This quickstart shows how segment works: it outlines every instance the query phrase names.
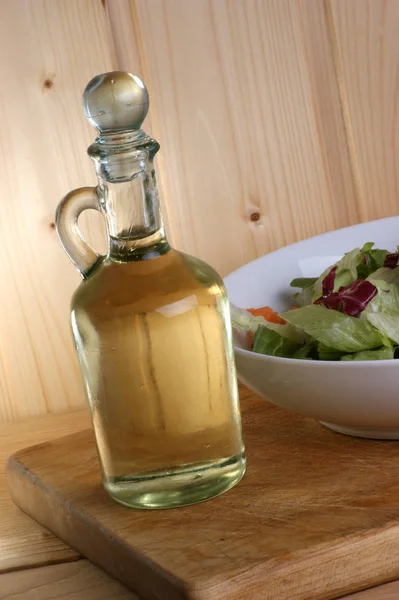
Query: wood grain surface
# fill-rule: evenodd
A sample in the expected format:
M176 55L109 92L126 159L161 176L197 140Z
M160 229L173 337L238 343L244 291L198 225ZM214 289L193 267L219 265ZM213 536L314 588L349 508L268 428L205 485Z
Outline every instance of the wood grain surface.
M63 195L73 188L94 183L95 177L89 160L85 155L87 146L93 139L93 131L82 117L81 91L93 74L114 68L107 42L107 24L104 9L98 0L45 0L5 2L1 0L0 39L0 71L5 82L0 91L0 114L2 125L0 145L0 183L3 201L0 219L1 258L0 265L1 299L0 324L0 418L8 420L81 407L85 400L69 329L69 303L72 290L78 285L79 278L60 245L55 232L54 217L56 205ZM97 245L102 243L93 226L99 222L93 217L85 219L91 241Z
M3 464L6 457L24 446L43 442L81 429L88 426L88 415L85 410L61 415L50 415L32 419L28 422L0 424L0 574L0 600L7 600L65 600L99 600L136 598L132 592L127 592L125 588L108 577L87 561L78 560L78 554L64 544L41 526L21 512L12 502L7 489L3 469ZM340 599L344 600L396 600L399 596L399 582L393 582ZM72 560L75 562L60 565L54 564ZM37 565L52 565L41 568L31 568ZM356 569L356 555L351 558ZM22 573L21 569L29 569ZM10 570L14 572L4 573Z
M2 124L0 184L4 201L0 219L2 309L0 313L0 421L80 408L85 401L69 329L69 300L80 279L61 248L54 229L54 212L60 197L73 188L94 183L94 172L85 150L96 134L85 122L81 106L81 91L92 75L117 68L133 71L146 81L151 95L151 113L145 127L162 143L156 163L163 207L170 239L178 247L207 260L224 275L265 252L313 234L373 218L396 214L399 206L398 43L399 3L395 0L248 0L244 1L216 0L0 0L0 69L5 82L0 91L0 115ZM84 215L81 228L98 250L105 249L100 215Z
M121 584L108 576L102 571L92 565L87 561L81 560L73 563L32 569L21 572L5 574L0 576L0 600L111 600L139 600L135 594L128 590Z
M46 415L23 422L7 423L0 423L0 573L73 560L77 560L79 556L77 552L73 550L18 509L12 501L6 483L4 468L5 462L11 453L29 445L41 443L86 428L89 424L89 416L87 411L76 411L61 415Z
M86 560L80 560L76 562L31 569L0 575L0 600L122 600L139 600L138 596ZM344 597L337 600L396 600L399 596L399 582L393 582ZM293 596L291 600L296 600Z
M399 577L399 446L395 443L358 440L332 433L315 422L284 412L253 396L250 391L242 391L244 427L249 467L247 475L239 486L216 500L184 509L157 512L131 511L114 503L101 488L92 431L85 431L20 452L9 461L8 477L14 499L23 509L85 556L146 598L183 598L233 600L240 598L274 600L327 600Z
M399 581L389 583L367 590L349 595L344 597L338 600L397 600L399 597Z
M324 4L317 1L268 0L241 2L199 0L195 2L154 0L135 4L146 64L145 74L154 98L163 98L153 106L154 127L163 147L165 192L174 238L180 247L201 256L225 273L261 254L290 242L358 220L358 214L330 37Z
M399 33L399 3L395 0L374 0L350 1L332 0L327 5L327 12L330 13L332 31L336 41L337 74L341 89L342 106L348 136L353 174L358 186L359 207L361 220L368 220L376 216L390 216L399 212L399 88L398 81L399 47L397 42Z

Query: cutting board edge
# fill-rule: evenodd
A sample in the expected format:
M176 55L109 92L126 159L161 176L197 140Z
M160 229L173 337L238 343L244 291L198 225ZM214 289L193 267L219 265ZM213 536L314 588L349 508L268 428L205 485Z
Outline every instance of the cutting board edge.
M314 552L294 557L292 561L282 564L283 558L268 564L259 563L245 569L232 569L230 578L226 582L226 575L209 578L202 577L193 582L186 582L173 575L131 547L122 539L112 534L117 546L113 562L117 562L117 557L122 556L120 563L128 561L136 570L126 573L115 567L110 566L104 555L104 560L93 560L88 552L69 533L56 525L62 521L56 517L57 506L61 510L61 500L56 493L46 487L28 467L23 463L23 459L33 451L45 451L47 446L78 435L72 434L57 439L20 450L8 458L6 466L6 471L10 492L14 503L30 516L73 548L143 597L153 599L151 588L160 586L170 600L230 600L242 598L243 593L247 593L247 600L257 600L264 584L268 582L271 589L278 580L281 591L281 578L295 578L301 571L312 570L323 567L322 558L327 550L317 546ZM337 585L330 587L330 593L322 595L312 595L311 588L300 600L331 600L339 596L391 581L399 577L399 563L383 575L374 577L365 572L363 578L355 585ZM380 543L382 553L387 546L386 530L397 539L397 554L399 554L399 524L394 525L388 524L384 529L354 537L353 544L359 544L370 538L381 537ZM94 543L101 547L102 537L97 540L93 539L93 533L99 535L91 525L97 521L91 517L82 518L84 514L70 506L71 516L79 521L83 529L87 529L88 546ZM343 562L348 561L348 540L345 539L327 552L339 555L328 560L332 573ZM33 516L24 488L28 485L34 488L35 495L42 507L41 514ZM285 592L275 596L270 596L270 600L292 600L292 587L288 582ZM387 554L386 559L393 557L391 548ZM105 527L99 524L103 535ZM147 581L152 581L149 590ZM315 556L320 560L315 562ZM265 595L263 600L269 600Z
M315 552L293 556L293 560L283 562L287 555L268 564L260 563L246 569L238 570L226 581L226 577L214 577L210 579L198 579L196 583L186 586L191 593L189 597L198 600L242 600L244 592L246 600L278 600L333 600L377 586L397 580L399 576L399 559L396 565L389 566L385 574L371 575L368 566L363 566L363 575L354 584L334 581L333 573L340 567L353 563L353 554L358 560L362 551L367 554L367 548L360 547L368 540L375 542L375 538L382 538L378 541L380 552L387 547L387 531L396 543L396 552L392 553L392 547L384 553L379 554L381 563L387 565L392 559L392 554L399 556L399 523L393 526L389 525L375 533L369 532L362 536L354 536L353 543L354 548L348 549L348 539L344 539L335 545L332 551L328 545L315 547ZM314 580L308 575L308 589L302 590L300 595L294 596L296 588L295 583L291 586L290 581L297 581L300 574L303 572L314 573ZM236 586L233 580L237 577L246 578L256 580L257 584L244 584L240 580ZM322 578L329 591L321 591L316 589L316 583ZM226 586L234 587L233 594L225 590ZM327 563L331 580L325 577ZM374 563L374 558L370 556L370 568ZM278 584L279 591L277 596L275 590ZM328 561L322 560L328 554ZM264 588L267 582L267 593Z
M77 544L71 527L69 531L64 531L57 524L61 524L62 520L57 518L56 510L62 508L58 495L45 486L20 460L26 453L41 446L45 447L50 441L39 445L20 450L9 457L6 463L6 476L11 497L14 503L25 513L58 537L73 549L107 572L144 598L155 598L147 588L150 581L150 588L158 585L167 591L169 600L198 600L187 594L186 584L182 581L128 545L121 539L113 535L119 552L123 557L124 561L132 565L132 569L128 572L118 569L118 556L114 550L112 563L116 563L115 567L110 565L108 557L104 556L104 560L93 560L81 545ZM89 546L95 543L97 548L101 546L104 528L100 523L98 532L93 528L89 526L96 521L91 517L87 517L87 522L83 519L81 514L70 506L71 515L80 522L83 531L87 531L85 538ZM29 505L28 496L23 490L27 482L33 487L36 495L41 504L41 513L33 515ZM99 535L99 540L93 539L93 533ZM121 559L119 565L124 563Z

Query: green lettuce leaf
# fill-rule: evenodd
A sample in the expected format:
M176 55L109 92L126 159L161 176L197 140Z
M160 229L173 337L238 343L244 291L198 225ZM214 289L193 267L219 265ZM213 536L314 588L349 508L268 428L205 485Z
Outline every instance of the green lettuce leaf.
M315 344L313 340L309 340L303 344L292 354L292 358L301 359L312 360L315 348ZM317 358L317 354L315 357Z
M389 283L387 280L395 282L399 276L399 268L395 269L381 269L368 279L378 288L378 293L368 305L361 315L361 320L368 320L380 333L382 337L388 338L399 345L399 279L397 283ZM387 346L385 338L384 342Z
M334 291L336 291L341 287L350 285L354 281L358 278L357 271L357 267L362 261L362 250L356 247L355 249L345 254L343 258L336 264L337 269L334 287Z
M290 287L305 289L313 285L317 280L317 278L296 278L290 282Z
M279 315L289 323L303 330L314 339L328 347L344 352L356 352L373 349L382 345L382 340L377 331L367 320L363 321L359 319L325 307L321 305L311 305L283 313Z
M373 279L372 281L373 285L377 287L378 292L374 298L369 303L362 313L362 318L366 317L370 314L383 312L386 313L398 313L399 317L399 285L389 283L383 279Z
M380 349L374 350L364 351L352 354L342 356L340 360L343 361L358 361L381 360L387 360L394 359L394 347L385 347Z
M383 268L384 264L388 251L381 249L373 249L374 244L371 242L364 244L362 251L362 261L358 264L357 269L357 274L359 279L367 279L372 273L381 268Z
M299 344L296 342L284 337L278 333L264 326L260 326L255 333L253 351L260 354L282 357L291 357L295 351L299 349Z
M250 332L255 333L259 326L265 325L266 321L263 317L259 316L256 317L244 309L238 307L231 303L230 304L230 308L232 327L240 331Z
M344 354L343 352L327 346L323 343L319 343L317 348L318 352L318 358L321 360L340 360L341 356Z
M399 266L393 269L384 267L377 270L371 274L367 278L368 280L374 283L374 281L379 280L383 280L388 283L395 284L399 285Z
M368 321L382 334L386 336L396 344L399 344L399 313L372 313L368 315Z
M306 306L310 304L312 304L313 300L314 292L314 285L311 285L301 290L303 291L296 293L291 297L294 299L295 305L301 307Z

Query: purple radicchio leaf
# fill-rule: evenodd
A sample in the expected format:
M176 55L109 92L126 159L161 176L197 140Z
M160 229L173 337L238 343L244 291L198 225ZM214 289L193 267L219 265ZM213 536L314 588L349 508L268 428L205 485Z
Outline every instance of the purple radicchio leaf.
M392 269L396 268L399 264L399 253L393 253L387 255L385 260L384 263L384 267L386 267Z
M336 310L347 314L351 316L357 316L366 308L369 303L376 295L378 291L376 287L370 281L364 280L356 280L348 286L340 288L337 292L333 292L324 297L318 299L313 303L318 304L322 304L328 308Z
M325 277L322 282L322 296L325 297L332 293L333 292L335 280L336 276L337 266L334 266Z

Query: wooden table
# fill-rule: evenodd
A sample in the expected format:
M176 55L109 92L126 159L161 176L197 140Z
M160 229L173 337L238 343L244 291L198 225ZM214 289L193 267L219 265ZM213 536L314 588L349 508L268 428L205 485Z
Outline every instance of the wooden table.
M10 600L16 598L23 600L77 600L138 600L137 596L84 559L20 511L12 502L7 489L4 471L4 462L10 454L21 448L75 432L90 426L88 411L83 410L59 415L53 415L41 417L22 422L0 423L0 600ZM399 596L399 580L365 591L341 598L341 600L396 600Z

